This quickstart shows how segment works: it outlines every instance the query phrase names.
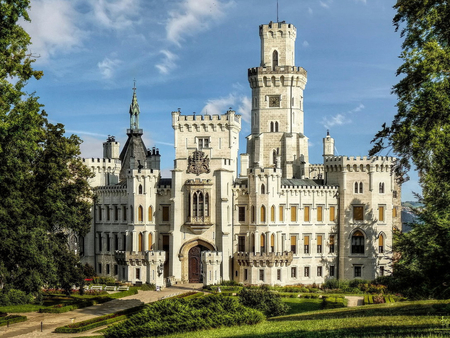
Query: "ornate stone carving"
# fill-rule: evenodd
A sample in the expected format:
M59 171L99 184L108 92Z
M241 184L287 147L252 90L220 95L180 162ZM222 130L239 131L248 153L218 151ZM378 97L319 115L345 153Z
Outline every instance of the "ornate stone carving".
M188 161L188 165L187 172L189 173L193 173L197 175L210 172L209 163L210 159L208 157L203 151L197 150L195 151L194 151L192 156L189 156Z

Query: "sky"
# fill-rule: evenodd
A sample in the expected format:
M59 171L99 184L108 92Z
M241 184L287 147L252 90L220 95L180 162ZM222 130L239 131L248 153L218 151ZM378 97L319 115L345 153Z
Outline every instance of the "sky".
M38 57L33 68L45 71L43 79L30 81L26 90L39 96L51 122L64 124L68 135L76 134L83 140L81 157L102 157L102 144L109 135L114 135L121 145L125 145L134 80L140 109L140 126L144 131L143 139L148 148L157 147L162 155L161 169L164 177L170 177L174 156L174 135L171 123L171 112L180 108L182 114L222 114L231 107L244 117L240 137L240 153L246 153L246 138L250 133L250 112L251 92L247 77L247 69L260 66L259 25L277 21L277 0L31 0L30 23L22 22L23 26L31 36L31 52ZM293 24L297 28L296 65L307 69L308 80L304 94L305 134L310 140L309 155L311 163L322 163L322 140L328 128L335 141L336 155L366 156L371 147L370 142L383 123L390 123L396 112L396 96L391 94L392 86L398 82L396 71L401 63L400 55L402 39L392 24L394 2L386 0L278 0L278 20ZM420 192L416 173L412 171L410 181L402 186L402 200L414 200L412 192ZM386 151L383 155L395 155Z

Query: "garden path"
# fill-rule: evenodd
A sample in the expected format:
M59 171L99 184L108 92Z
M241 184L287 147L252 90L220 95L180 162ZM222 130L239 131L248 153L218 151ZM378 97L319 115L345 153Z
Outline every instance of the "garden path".
M150 303L173 294L189 292L193 290L202 290L203 284L185 284L183 285L176 285L166 288L161 291L139 291L138 294L110 301L106 303L80 309L59 314L43 313L38 313L32 312L22 314L27 316L28 320L24 322L13 324L9 327L4 326L0 328L0 337L4 338L17 337L23 338L42 337L58 338L63 337L67 338L85 336L96 335L94 332L99 330L99 328L80 333L72 334L62 334L54 333L54 330L58 327L66 325L72 322L78 322L99 316L138 306L144 303ZM43 324L43 329L41 333L41 321Z
M347 296L345 297L348 301L348 307L362 306L364 302L364 297L358 296Z

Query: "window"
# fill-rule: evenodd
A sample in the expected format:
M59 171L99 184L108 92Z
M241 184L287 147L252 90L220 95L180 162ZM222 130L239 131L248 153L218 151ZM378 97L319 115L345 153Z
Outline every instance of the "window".
M270 252L274 252L275 236L274 234L271 235L270 246Z
M122 207L123 221L126 221L127 219L127 215L126 206L124 206Z
M114 246L115 250L119 250L119 238L118 234L115 234L114 236L115 244Z
M261 184L261 194L265 194L266 193L265 190L265 185L263 184Z
M259 271L259 279L260 281L264 281L264 271L265 270L261 269Z
M273 51L272 60L272 70L275 70L275 67L278 66L278 54L277 50L275 50Z
M359 187L358 182L355 182L354 185L354 193L358 193L359 192L358 187Z
M149 206L148 209L148 220L149 222L153 222L153 210L152 206Z
M261 223L265 223L266 221L266 209L264 205L262 207L261 205L260 215L260 219Z
M252 223L255 223L256 219L255 221L256 215L255 206L252 206L251 208L252 214L251 212L252 216Z
M108 206L107 205L106 210L107 221L110 221L110 207Z
M335 275L335 266L330 266L329 275L330 277L334 277Z
M260 243L261 253L265 253L265 235L263 234L261 234L260 239Z
M102 264L100 263L98 263L98 273L101 274L102 272Z
M195 191L192 195L191 198L192 204L191 202L192 207L191 214L194 219L193 220L194 222L199 221L204 221L203 217L208 217L209 215L209 194L198 190L199 191Z
M110 264L106 264L106 274L108 274L109 276L110 272Z
M139 233L138 238L138 251L143 251L143 237L142 233Z
M198 149L209 148L209 138L198 138L197 141L198 145Z
M245 241L246 237L244 236L238 236L238 251L241 252L245 252Z
M310 208L309 206L305 206L304 209L304 221L306 222L310 222Z
M322 206L318 206L317 209L317 220L318 222L322 222L323 220L323 208Z
M141 194L143 193L143 188L141 184L140 184L138 189L138 193Z
M130 221L133 222L134 220L134 209L132 205L130 205Z
M380 276L384 276L385 274L385 268L384 266L380 266L379 269L379 274Z
M119 220L119 208L116 206L114 206L114 220L117 221Z
M359 193L363 193L363 184L361 181L359 184Z
M397 216L397 207L394 207L392 213L392 217L396 218Z
M334 253L335 251L335 237L334 235L330 235L329 240L329 251L330 253Z
M123 236L122 243L123 251L126 251L126 240L127 238L125 233Z
M138 208L138 220L139 222L143 222L143 208L144 207L140 206Z
M304 267L304 277L310 277L310 267Z
M148 235L148 250L151 250L149 251L153 250L153 237L151 231Z
M379 206L378 209L378 221L380 222L384 222L385 220L385 207L383 206Z
M330 206L330 210L329 208L330 214L329 216L330 222L335 222L336 214L336 207L334 206Z
M277 280L280 281L281 281L281 269L277 269Z
M320 254L322 253L322 235L318 235L317 238L317 253Z
M116 263L114 266L114 275L118 275L118 266Z
M354 266L354 278L361 278L362 274L362 267L360 266Z
M379 253L383 253L384 251L384 238L382 234L380 234L378 240L378 251Z
M274 122L272 122L274 121L270 122L270 132L274 132Z
M170 207L168 206L162 206L162 221L165 222L169 222L170 220Z
M397 194L398 194L396 190L394 190L393 193L393 198L397 198Z
M354 254L364 254L364 236L362 232L358 230L354 232L354 233L352 236L352 242L351 253Z
M310 243L309 244L310 237L308 236L304 236L304 254L309 254L310 252L310 245L309 247Z
M272 223L275 222L275 206L272 206L271 208L271 212L270 219Z
M101 221L102 221L102 211L101 207L98 207L98 220Z
M295 206L291 206L291 222L296 222L297 220L297 207Z
M106 240L107 250L108 252L111 251L110 235L108 233L106 236Z
M297 267L291 267L291 278L297 278Z
M284 208L283 206L279 206L279 220L280 222L284 222Z
M385 187L383 182L379 183L379 193L382 194L384 193L384 189Z
M275 125L275 132L278 132L279 130L279 124L276 120Z
M322 277L322 266L318 266L317 269L317 275L318 277Z
M362 206L353 206L353 220L356 221L363 221L364 219L364 207Z
M98 242L99 246L98 249L101 253L102 249L102 236L100 232L98 235Z
M296 247L297 245L296 246L297 242L297 237L295 236L291 236L291 250L293 253L297 253Z
M140 279L140 268L136 268L136 279Z
M244 269L244 280L248 280L248 269Z
M238 206L238 221L241 222L245 222L245 208L244 206L240 206L239 208Z

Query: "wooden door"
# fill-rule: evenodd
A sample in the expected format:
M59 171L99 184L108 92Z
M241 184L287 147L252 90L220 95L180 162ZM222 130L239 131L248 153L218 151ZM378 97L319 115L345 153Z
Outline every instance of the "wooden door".
M189 264L189 283L200 283L201 281L201 250L199 246L195 247L194 247L189 250L189 258L188 256Z

